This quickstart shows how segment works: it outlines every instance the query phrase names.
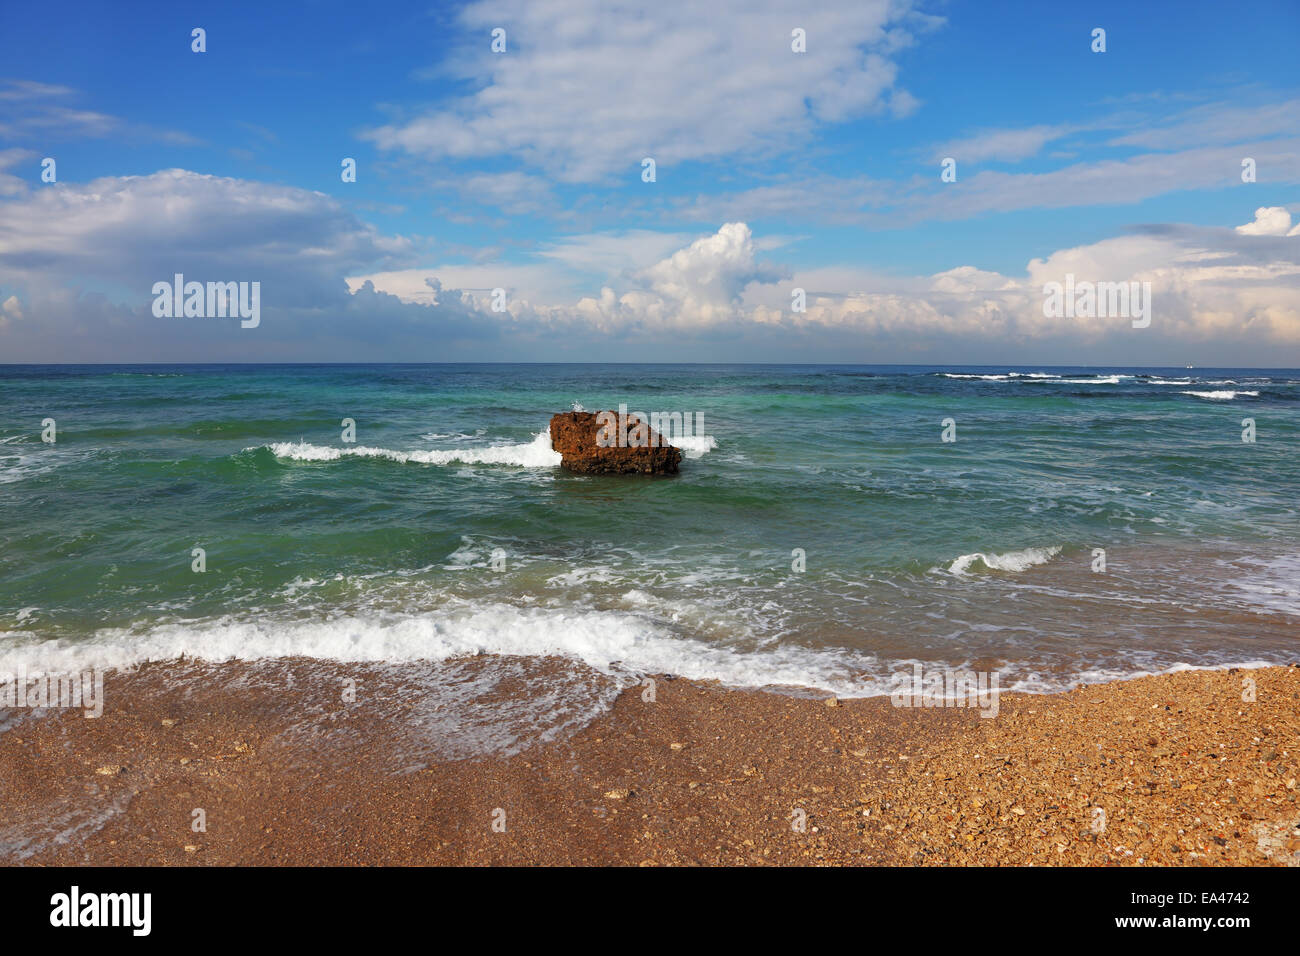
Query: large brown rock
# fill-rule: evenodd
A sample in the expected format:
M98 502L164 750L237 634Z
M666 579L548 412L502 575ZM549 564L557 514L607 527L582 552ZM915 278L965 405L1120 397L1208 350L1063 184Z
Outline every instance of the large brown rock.
M621 420L616 412L582 412L556 413L549 424L552 448L562 454L562 467L574 472L592 474L676 474L682 457L681 451L668 443L635 414L628 414ZM617 427L606 430L605 439L614 443L603 448L598 439L605 424L615 422ZM619 435L625 436L626 444L619 444Z

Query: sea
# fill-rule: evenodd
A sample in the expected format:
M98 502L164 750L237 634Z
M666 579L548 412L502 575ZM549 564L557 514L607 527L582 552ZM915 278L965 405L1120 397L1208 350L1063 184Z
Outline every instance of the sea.
M419 665L429 677L419 689L467 754L488 737L498 751L581 724L623 688L662 673L790 694L885 695L916 665L997 673L1000 689L1040 692L1179 669L1296 663L1300 651L1300 369L634 364L353 365L0 366L0 675L135 667L147 661L270 661L295 657L368 665ZM620 408L661 418L684 457L677 476L587 476L564 472L546 431L555 412ZM504 737L489 714L455 725L454 716L514 678L531 689Z

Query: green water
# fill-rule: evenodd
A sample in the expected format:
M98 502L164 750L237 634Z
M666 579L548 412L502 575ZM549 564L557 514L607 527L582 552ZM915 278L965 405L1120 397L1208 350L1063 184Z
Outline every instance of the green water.
M356 660L442 659L477 652L550 655L755 684L799 684L870 693L902 663L917 660L999 667L1005 687L1045 688L1175 666L1295 660L1300 594L1299 448L1300 373L1286 370L1050 369L794 366L421 365L365 366L0 367L0 670L189 655L218 659L302 654ZM575 477L556 468L543 433L550 415L576 406L703 415L704 433L682 441L689 454L676 478ZM1243 417L1256 420L1256 442L1242 442ZM45 418L56 420L56 443L41 441ZM356 442L344 442L342 419L356 421ZM1095 549L1105 549L1106 572L1094 573ZM956 441L943 442L945 418L954 419ZM204 549L206 571L194 571L194 548Z

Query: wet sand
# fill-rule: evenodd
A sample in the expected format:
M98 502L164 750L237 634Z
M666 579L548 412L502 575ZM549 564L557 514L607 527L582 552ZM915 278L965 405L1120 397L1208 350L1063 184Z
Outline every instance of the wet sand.
M967 709L894 707L888 697L830 702L659 676L652 703L641 686L626 689L592 722L516 752L463 758L423 746L407 720L421 665L379 668L294 659L267 663L159 663L108 677L108 706L98 720L74 711L0 712L0 862L11 864L280 865L340 864L837 865L1300 865L1300 667L1188 672L1085 687L1058 695L1003 694L993 719ZM355 704L339 700L339 681L350 676L364 689ZM499 685L500 705L530 688L531 675L523 671L517 686ZM1256 681L1255 701L1243 701L1243 678ZM543 670L568 664L531 661Z

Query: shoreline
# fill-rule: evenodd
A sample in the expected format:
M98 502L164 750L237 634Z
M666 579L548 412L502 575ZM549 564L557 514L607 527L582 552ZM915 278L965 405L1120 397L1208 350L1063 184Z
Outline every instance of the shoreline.
M827 701L659 675L651 702L640 687L625 688L594 718L562 716L549 738L512 753L490 726L454 727L498 751L475 757L439 749L455 708L427 705L426 664L357 665L295 658L256 662L161 661L112 675L104 716L86 720L79 711L0 712L0 863L30 865L578 864L583 865L1300 865L1300 666L1186 671L1074 688L1057 694L1002 693L995 718L968 709L894 707L887 696ZM484 714L509 714L521 698L552 709L545 690L572 668L566 661L528 658L474 701ZM341 701L338 687L351 679L360 689L355 702ZM1254 701L1242 700L1245 678L1254 681ZM459 662L470 676L485 662Z

